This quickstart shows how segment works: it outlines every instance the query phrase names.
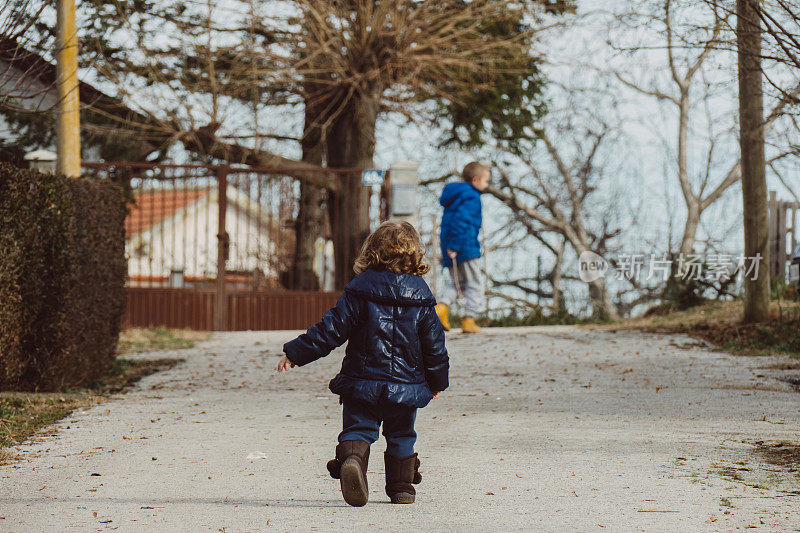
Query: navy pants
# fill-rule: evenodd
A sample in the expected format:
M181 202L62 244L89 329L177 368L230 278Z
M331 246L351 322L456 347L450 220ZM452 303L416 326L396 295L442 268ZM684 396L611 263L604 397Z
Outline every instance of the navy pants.
M387 442L387 452L399 458L404 458L413 454L416 437L414 426L416 415L416 408L393 404L381 405L375 405L360 401L343 398L343 429L338 438L339 442L358 439L373 444L379 437L379 427L383 422L383 434Z

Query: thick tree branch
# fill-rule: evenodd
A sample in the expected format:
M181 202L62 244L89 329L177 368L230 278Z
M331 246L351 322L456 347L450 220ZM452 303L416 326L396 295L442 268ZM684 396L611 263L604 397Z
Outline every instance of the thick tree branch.
M245 147L233 142L224 142L215 136L215 132L219 129L220 124L212 123L192 131L182 134L179 138L187 149L202 155L220 159L232 164L244 164L252 167L280 169L282 173L293 177L304 183L324 188L334 192L339 190L340 184L336 177L335 171L319 166L281 156L268 152Z

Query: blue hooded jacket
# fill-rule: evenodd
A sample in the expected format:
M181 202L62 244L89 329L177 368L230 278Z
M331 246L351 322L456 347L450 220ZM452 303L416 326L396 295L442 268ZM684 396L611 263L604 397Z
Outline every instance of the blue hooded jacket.
M330 381L329 387L332 392L346 398L361 400L373 404L397 404L418 408L426 406L432 398L432 391L442 391L448 387L449 360L443 330L434 309L435 299L424 279L418 276L369 269L352 280L346 287L336 306L328 311L319 322L295 339L285 344L283 350L290 361L301 366L328 355L332 350L349 340L340 373Z
M447 250L452 250L458 253L456 258L459 263L480 257L481 251L478 237L482 222L482 213L480 193L472 184L463 181L449 183L444 187L440 199L440 203L444 210L441 223L440 240L443 262L444 267L452 267L452 261L448 255Z

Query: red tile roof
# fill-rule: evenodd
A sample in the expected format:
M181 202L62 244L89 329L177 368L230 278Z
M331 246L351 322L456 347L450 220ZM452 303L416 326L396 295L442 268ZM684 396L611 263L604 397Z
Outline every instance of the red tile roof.
M187 190L183 189L153 190L135 194L135 204L131 206L130 211L125 222L126 238L129 238L163 221L182 209L208 194L210 190L209 188Z

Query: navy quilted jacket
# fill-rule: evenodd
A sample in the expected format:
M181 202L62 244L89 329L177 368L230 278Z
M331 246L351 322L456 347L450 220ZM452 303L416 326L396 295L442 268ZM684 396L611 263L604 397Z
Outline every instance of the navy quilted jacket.
M370 269L358 276L349 283L335 307L329 310L319 322L295 339L285 344L283 350L291 362L301 366L328 355L332 350L349 340L341 371L330 383L329 387L332 392L346 398L358 399L374 404L399 404L417 408L426 406L432 398L432 391L442 391L448 387L449 360L443 330L434 309L435 299L425 281L419 276Z

